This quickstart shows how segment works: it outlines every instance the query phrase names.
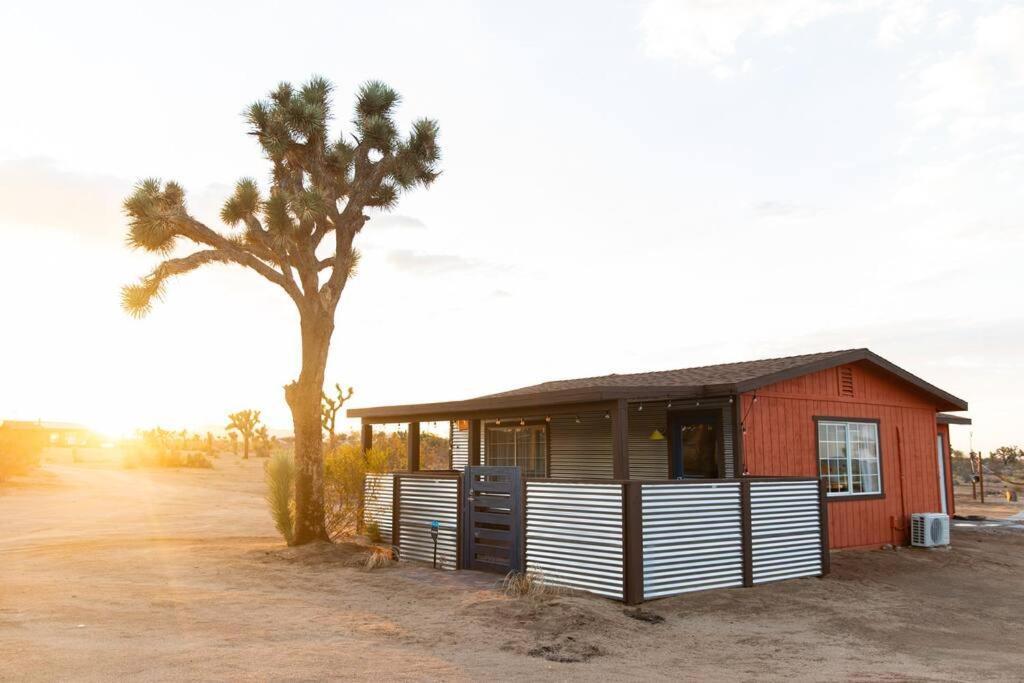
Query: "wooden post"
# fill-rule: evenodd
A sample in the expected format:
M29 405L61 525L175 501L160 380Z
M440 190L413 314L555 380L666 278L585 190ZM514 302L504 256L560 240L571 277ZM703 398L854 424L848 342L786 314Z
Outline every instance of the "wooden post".
M400 527L401 513L400 509L401 503L401 475L396 472L393 476L392 503L392 544L395 554L395 560L400 559Z
M821 554L822 576L830 574L830 558L829 535L827 484L822 478L819 482L819 507L820 529Z
M408 424L407 441L407 452L408 468L410 472L420 471L420 422L411 422Z
M642 499L642 485L640 481L629 481L622 484L623 534L623 600L628 605L635 605L644 601L643 552Z
M985 489L984 468L981 450L978 453L978 464L979 484L980 500L981 504L985 504Z
M750 479L744 479L740 482L741 528L742 572L743 586L748 587L753 586L752 532L751 487Z
M619 480L628 480L630 476L628 435L628 404L625 399L619 399L615 403L611 413L613 469L613 478Z
M475 467L481 465L481 420L477 419L473 419L469 421L468 439L469 455L469 465Z
M366 454L373 448L373 427L372 423L367 423L363 422L361 428L361 444L362 452L365 458Z

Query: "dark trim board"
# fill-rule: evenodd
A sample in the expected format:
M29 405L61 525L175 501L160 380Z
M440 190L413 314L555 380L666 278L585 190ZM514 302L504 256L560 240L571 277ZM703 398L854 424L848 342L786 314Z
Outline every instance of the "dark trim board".
M846 495L842 494L836 495L826 494L828 502L839 502L861 500L886 499L885 472L882 443L882 431L881 420L876 418L858 418L838 416L817 416L812 417L814 425L813 439L816 445L815 452L815 467L818 473L818 480L823 481L820 474L820 442L818 438L818 423L822 421L875 424L877 428L878 445L878 464L880 493L870 493Z

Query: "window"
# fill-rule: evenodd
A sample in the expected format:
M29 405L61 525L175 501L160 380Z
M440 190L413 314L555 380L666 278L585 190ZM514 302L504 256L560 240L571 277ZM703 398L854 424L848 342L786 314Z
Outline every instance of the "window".
M827 483L828 496L880 495L882 491L879 453L878 424L874 422L819 420L817 424L818 440L819 475Z
M539 477L547 477L546 456L546 429L544 424L501 427L489 425L486 430L485 461L488 466L519 466L524 476Z

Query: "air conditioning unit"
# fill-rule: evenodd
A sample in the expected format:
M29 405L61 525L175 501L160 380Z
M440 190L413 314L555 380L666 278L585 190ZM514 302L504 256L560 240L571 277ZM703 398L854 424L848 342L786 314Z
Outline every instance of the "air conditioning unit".
M932 547L949 545L949 517L941 513L914 513L911 518L911 542L913 546L922 547Z

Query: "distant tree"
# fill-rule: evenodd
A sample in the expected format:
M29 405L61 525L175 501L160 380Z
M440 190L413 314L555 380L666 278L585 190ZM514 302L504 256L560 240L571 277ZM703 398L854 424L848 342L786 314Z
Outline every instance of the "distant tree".
M957 449L951 449L951 457L954 459L962 459L966 458L966 454L962 451Z
M337 442L336 433L336 424L337 416L344 403L351 398L354 392L353 387L348 387L347 394L343 391L340 385L336 383L334 386L336 391L336 398L329 397L326 392L322 392L321 407L321 417L322 429L328 434L328 446L329 450L334 448Z
M990 460L994 460L1006 465L1013 465L1019 462L1024 462L1024 450L1017 446L1002 446L989 453Z
M123 204L130 221L129 246L168 257L181 239L197 246L198 250L181 258L167 258L137 284L122 289L122 305L131 315L144 316L163 294L167 280L211 263L237 264L253 270L290 296L298 312L302 353L299 377L285 387L285 398L292 412L295 440L295 545L328 538L324 515L323 446L320 406L325 371L339 300L360 259L353 242L369 219L367 209L393 210L401 193L419 186L427 187L439 176L438 124L431 119L418 119L407 136L400 135L393 117L400 96L381 82L368 82L359 89L354 113L352 142L345 136L329 139L328 125L331 118L330 83L315 77L299 89L282 82L266 100L252 104L246 115L251 130L273 169L268 193L263 193L253 179L241 179L220 213L227 225L243 227L239 234L221 234L195 218L186 206L184 189L178 184L151 179L140 182ZM333 235L331 255L319 257L321 243Z
M256 430L254 435L255 441L256 453L257 457L270 457L271 439L268 429L265 425L261 425Z
M214 452L214 441L212 433L208 431L206 434L205 443L205 449L208 456L212 457Z
M249 445L254 436L259 425L260 417L260 411L248 409L229 414L229 423L225 428L231 433L238 432L242 439L243 445L243 459L248 459L249 453Z

